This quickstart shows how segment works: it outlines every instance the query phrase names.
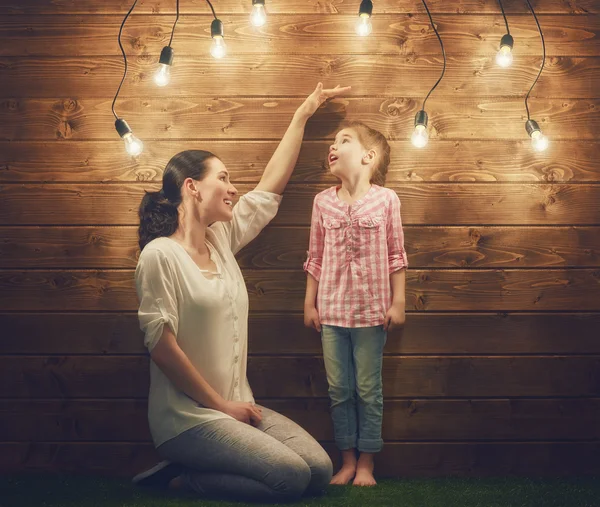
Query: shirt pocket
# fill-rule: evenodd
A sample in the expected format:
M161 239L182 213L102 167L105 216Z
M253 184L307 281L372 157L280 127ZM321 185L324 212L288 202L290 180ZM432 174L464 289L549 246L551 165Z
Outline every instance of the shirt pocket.
M344 232L344 228L343 227L344 223L342 220L334 218L325 218L323 221L323 226L325 230L325 246L332 248L336 248L341 246L343 242Z
M385 229L384 226L384 219L380 216L375 215L373 216L365 216L359 217L357 221L359 234L359 241L361 247L369 246L380 239L381 235Z

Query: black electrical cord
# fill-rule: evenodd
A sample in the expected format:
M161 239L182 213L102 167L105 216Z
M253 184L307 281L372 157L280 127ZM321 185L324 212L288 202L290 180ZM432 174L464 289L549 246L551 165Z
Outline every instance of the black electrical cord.
M505 13L503 5L501 0L498 0L499 5L503 16L506 27L506 31L510 36L510 32L508 22Z
M210 7L213 15L216 20L217 18L217 17L214 9L210 0L206 0L206 1Z
M438 39L440 44L443 56L443 67L442 72L439 78L435 84L431 89L427 95L423 102L422 110L424 110L426 101L441 81L444 75L446 68L446 55L443 42L434 23L431 15L425 0L421 0L426 10L430 20L432 28L433 28Z
M124 72L123 77L119 86L116 93L112 103L112 110L113 114L117 120L119 119L115 111L114 106L121 88L126 77L128 66L127 62L127 58L123 47L121 41L121 37L124 26L127 20L131 13L134 9L136 5L138 0L134 0L133 4L127 13L121 24L118 37L118 43L124 58Z
M175 21L173 25L172 31L168 46L170 47L172 43L176 25L178 21L179 17L179 0L176 0L176 17Z
M527 114L528 119L530 119L530 114L528 104L528 99L530 94L532 90L536 84L544 68L545 61L546 55L546 50L544 36L536 14L530 2L530 0L526 0L530 10L533 15L539 31L542 43L543 54L543 58L541 66L537 76L531 87L528 92L525 98L525 103Z

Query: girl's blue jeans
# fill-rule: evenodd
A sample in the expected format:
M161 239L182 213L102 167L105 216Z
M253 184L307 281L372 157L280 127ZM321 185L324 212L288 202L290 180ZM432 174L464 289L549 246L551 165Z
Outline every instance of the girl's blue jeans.
M383 445L381 433L383 410L382 377L382 366L383 350L387 336L382 326L355 328L322 325L321 334L325 366L329 388L328 392L331 402L331 414L333 422L336 446L342 450L356 448L361 452L375 453L380 451Z

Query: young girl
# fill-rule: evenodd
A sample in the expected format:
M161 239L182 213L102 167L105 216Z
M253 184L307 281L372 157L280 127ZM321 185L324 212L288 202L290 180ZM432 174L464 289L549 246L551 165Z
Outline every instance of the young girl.
M314 200L308 256L303 268L307 273L307 285L303 323L321 333L336 444L342 452L343 464L341 469L332 479L331 484L346 484L354 478L353 485L366 486L375 485L373 457L383 446L381 435L383 405L381 368L383 351L388 329L405 323L405 273L407 258L404 250L399 198L394 191L383 188L389 162L390 147L382 134L359 122L353 122L339 132L329 150L328 163L332 173L342 183L318 194Z

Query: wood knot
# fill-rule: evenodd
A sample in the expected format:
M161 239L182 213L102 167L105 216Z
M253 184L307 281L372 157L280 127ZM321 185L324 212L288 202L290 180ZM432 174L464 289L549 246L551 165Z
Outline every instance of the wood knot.
M66 112L70 112L74 111L77 107L77 101L73 99L66 99L64 100L63 101L63 110Z
M73 130L69 122L68 121L64 121L59 123L57 130L57 137L59 138L68 139L72 137L73 135Z
M480 231L476 229L471 229L469 232L470 239L472 244L478 244L480 241L482 236L481 235Z

